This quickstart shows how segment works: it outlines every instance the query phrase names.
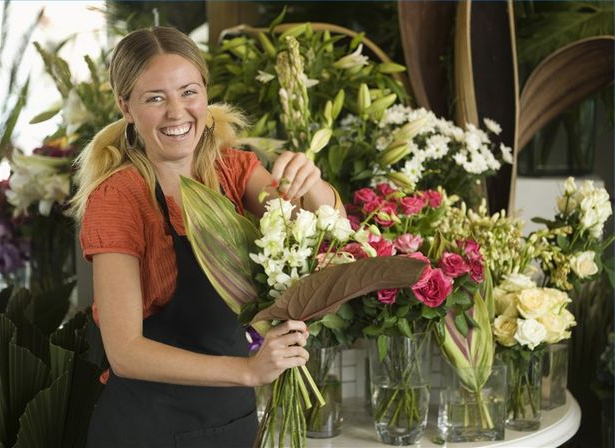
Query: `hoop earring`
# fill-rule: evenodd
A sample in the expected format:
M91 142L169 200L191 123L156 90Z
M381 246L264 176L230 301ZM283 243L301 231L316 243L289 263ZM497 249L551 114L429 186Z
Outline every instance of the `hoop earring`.
M126 146L128 150L132 150L136 149L137 145L137 134L134 125L134 123L127 123L124 134L125 134L126 144Z

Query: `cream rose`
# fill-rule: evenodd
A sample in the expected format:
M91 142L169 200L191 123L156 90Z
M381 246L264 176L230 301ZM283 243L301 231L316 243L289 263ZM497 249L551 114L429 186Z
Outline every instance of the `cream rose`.
M548 303L548 309L553 311L556 314L560 314L560 310L572 301L569 296L564 292L558 289L552 288L542 288L546 299Z
M509 292L514 292L536 287L536 284L532 281L530 277L526 275L518 273L512 273L514 274L504 275L504 281L499 286L503 289Z
M522 316L527 319L535 319L544 315L549 310L549 301L544 292L541 288L532 288L521 291L518 295L517 300L517 309Z
M514 336L515 340L521 345L526 346L532 350L546 339L547 333L546 329L541 323L534 319L517 319L517 330Z
M568 325L566 318L560 315L551 315L546 315L538 319L538 320L544 327L546 331L546 335L545 342L552 344L558 342L563 339L567 338L571 334L567 331Z
M570 266L573 272L581 279L595 275L598 271L598 267L594 260L595 260L595 251L585 251L574 254L570 260Z
M517 319L508 316L500 315L495 318L493 325L493 333L496 338L497 342L506 347L510 347L516 344L515 335L517 328Z
M517 309L517 293L509 293L501 288L497 287L494 290L495 314L502 315L510 317L517 317L519 313Z

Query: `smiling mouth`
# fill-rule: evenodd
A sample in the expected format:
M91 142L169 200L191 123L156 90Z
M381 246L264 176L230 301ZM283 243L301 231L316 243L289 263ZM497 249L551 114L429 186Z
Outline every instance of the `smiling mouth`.
M181 137L187 135L190 131L193 125L189 123L183 125L171 127L161 128L161 132L165 135L171 137Z

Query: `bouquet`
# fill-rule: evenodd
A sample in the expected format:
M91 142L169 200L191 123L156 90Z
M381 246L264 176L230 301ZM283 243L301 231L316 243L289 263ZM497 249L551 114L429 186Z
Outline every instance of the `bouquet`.
M453 238L439 230L448 210L458 198L446 196L445 190L428 190L409 193L393 188L387 183L382 183L373 188L365 187L355 192L353 204L347 206L349 217L357 229L370 229L371 252L379 256L389 256L399 254L424 261L427 266L416 284L410 287L380 290L376 294L364 297L361 303L354 302L359 321L364 324L362 330L366 336L379 339L380 358L384 359L384 336L399 335L411 337L418 332L435 328L438 341L447 360L462 373L471 368L473 373L464 373L463 381L470 390L479 391L489 375L493 352L493 346L487 307L482 298L480 288L486 275L483 257L478 244L470 238ZM404 414L412 415L417 404L406 396L396 396L382 405L383 413L375 409L376 418L383 417L389 409L404 409ZM491 419L487 408L481 407L486 425Z
M336 313L346 301L378 289L399 287L414 284L425 266L423 262L404 257L378 257L356 260L350 251L344 249L350 241L363 246L367 242L363 234L351 230L350 223L329 206L322 206L315 214L302 210L293 215L294 206L281 198L270 200L266 206L267 211L259 223L260 230L249 220L237 214L231 202L223 196L193 180L182 178L181 185L187 234L200 264L222 297L244 322L248 322L262 334L266 333L268 327L289 319L306 321L312 330L315 325L335 330ZM321 404L320 395L307 369L303 367L286 370L274 383L272 397L263 417L256 444L260 446L273 445L276 439L279 446L301 447L305 445L306 426L304 410ZM278 429L276 416L280 411L282 425ZM310 390L318 403L311 402Z
M463 129L446 120L436 117L433 113L422 108L416 109L400 104L388 106L377 119L348 114L342 119L337 143L344 151L348 160L361 165L363 171L353 173L351 180L356 189L370 181L372 186L384 182L409 191L433 189L439 187L461 195L474 206L475 199L481 191L476 188L486 177L495 174L504 163L512 163L511 149L502 144L498 146L491 138L501 132L500 126L492 120L484 119L486 132L470 123Z

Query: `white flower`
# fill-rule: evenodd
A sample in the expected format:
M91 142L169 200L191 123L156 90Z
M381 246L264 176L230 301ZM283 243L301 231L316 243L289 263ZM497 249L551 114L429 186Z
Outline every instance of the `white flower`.
M507 163L512 164L513 162L512 152L512 148L511 148L507 146L502 143L500 143L500 149L502 156L503 161Z
M568 214L575 210L578 206L577 201L571 196L563 195L565 196L560 196L556 198L556 204L559 212L563 214Z
M266 208L267 212L274 213L280 213L288 222L292 216L292 212L295 207L290 201L283 200L278 198L267 201L265 208Z
M302 84L307 88L309 88L318 84L319 84L319 80L315 79L309 79L305 73L300 73L299 78Z
M549 314L542 317L538 320L544 327L546 331L545 342L551 344L556 343L563 339L569 337L570 333L568 330L569 325L567 320L564 316L560 315Z
M513 347L516 343L515 336L517 329L517 318L501 315L495 318L493 325L493 333L497 341L502 345L508 347Z
M531 289L526 289L519 292L517 298L517 309L521 315L527 319L536 319L545 315L549 309L549 302L542 288L529 288Z
M513 293L508 292L500 287L496 287L493 291L495 306L495 310L496 314L505 316L510 317L517 317L519 313L517 309L517 293L513 292Z
M488 118L484 118L483 121L487 129L497 135L499 135L502 131L501 127L497 122L493 120Z
M581 279L595 275L598 271L598 267L594 260L595 260L595 251L585 251L574 254L570 260L570 266L573 272Z
M76 132L84 123L91 120L92 116L89 110L85 106L76 90L71 88L63 105L62 112L64 120L67 124L67 133L69 136Z
M534 319L517 319L517 330L514 336L518 343L526 346L532 350L546 339L547 335L547 331L541 323Z
M436 159L440 159L448 153L448 144L451 140L449 138L439 134L435 134L428 138L426 144L426 153L429 158Z
M577 188L574 177L568 177L564 183L564 190L565 194L570 195L576 192Z
M261 71L263 70L258 70L258 75L254 78L258 81L262 83L267 83L271 81L276 78L276 76L267 72Z
M339 214L334 208L330 206L325 204L320 206L316 211L317 223L317 229L327 231L332 231L335 226L337 219L338 221Z
M338 217L332 230L331 231L333 237L342 243L347 241L353 236L354 232L348 219L342 217Z
M504 282L500 283L500 287L506 291L511 292L515 292L520 291L525 289L534 288L536 285L529 276L523 274L517 273L512 273L504 276Z
M291 232L296 241L302 241L305 239L311 238L315 236L317 231L316 228L316 216L311 212L306 210L300 209L295 218L292 228Z
M341 58L333 64L334 67L348 70L357 67L363 66L368 64L368 57L361 54L363 48L363 44L359 44L356 50L352 53L345 56Z

